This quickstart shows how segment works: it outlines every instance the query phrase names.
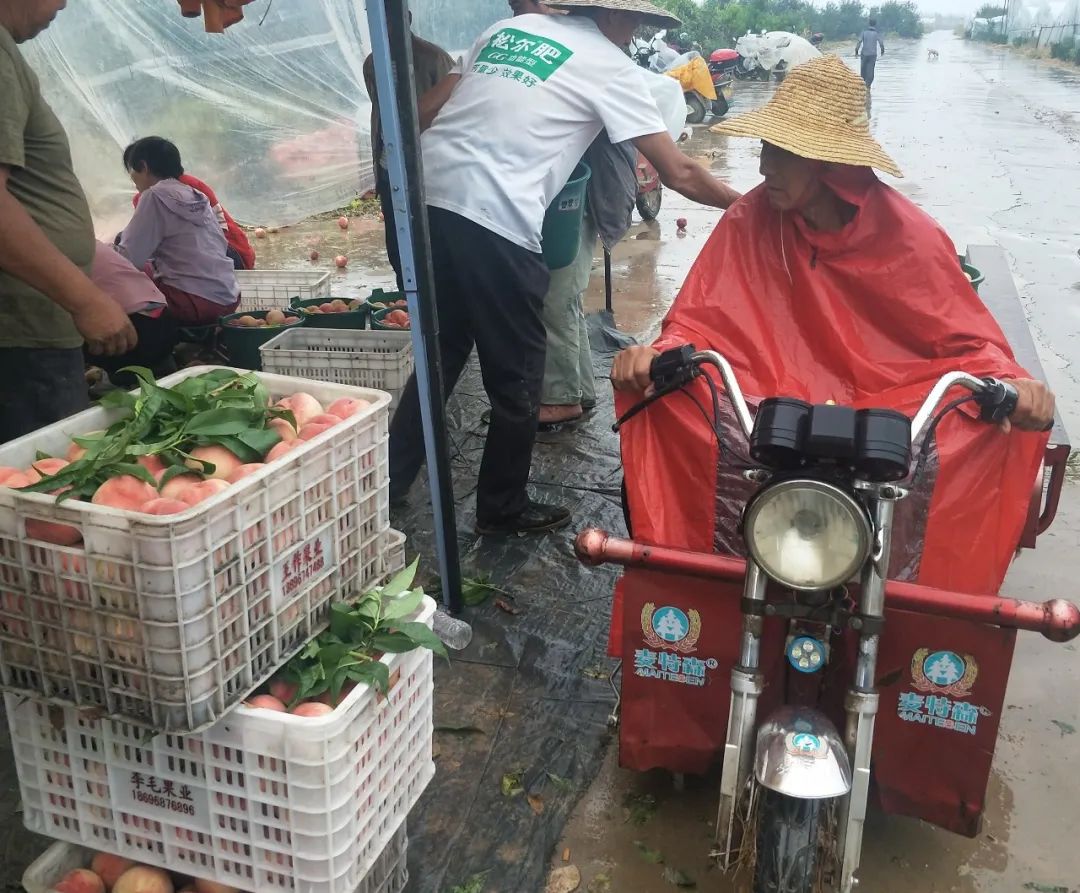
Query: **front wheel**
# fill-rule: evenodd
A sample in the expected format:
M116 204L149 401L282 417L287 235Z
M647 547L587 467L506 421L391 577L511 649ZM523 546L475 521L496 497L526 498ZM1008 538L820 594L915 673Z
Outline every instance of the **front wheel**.
M655 189L637 196L636 201L636 207L642 219L646 221L651 221L656 219L661 209L662 197L662 186L658 184Z
M821 825L828 801L797 799L763 788L756 840L756 858L753 893L814 893L817 889L819 859L822 847Z
M721 92L718 91L717 99L713 103L713 113L715 117L720 118L726 115L729 110L728 102Z
M691 93L687 93L684 95L686 107L686 121L690 124L698 124L704 121L707 112L704 102L697 94Z

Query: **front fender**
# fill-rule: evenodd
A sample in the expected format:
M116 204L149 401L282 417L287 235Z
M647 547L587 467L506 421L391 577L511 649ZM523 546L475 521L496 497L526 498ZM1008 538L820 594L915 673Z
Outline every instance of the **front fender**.
M758 782L770 790L799 799L821 799L846 795L851 787L851 772L849 759L841 737L832 723L821 712L812 708L785 706L768 717L758 730L755 755L755 775Z

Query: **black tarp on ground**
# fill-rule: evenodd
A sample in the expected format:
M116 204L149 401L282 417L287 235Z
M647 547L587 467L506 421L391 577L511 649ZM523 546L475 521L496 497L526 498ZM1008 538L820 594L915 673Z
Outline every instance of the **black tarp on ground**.
M606 721L615 701L607 678L614 664L605 655L612 588L617 575L612 568L585 568L574 559L572 544L577 530L592 525L623 531L619 491L621 472L607 379L616 335L593 325L594 361L600 395L599 408L586 420L555 433L539 435L531 476L537 498L569 505L575 516L569 529L540 537L502 539L475 537L473 493L486 431L480 417L487 404L475 364L464 375L449 406L460 549L465 576L487 578L510 594L504 600L521 613L510 615L492 600L464 615L474 626L474 639L468 650L455 654L450 665L438 661L435 678L436 777L409 818L410 893L447 893L478 875L484 875L483 893L542 891L551 855L573 806L597 773L609 735ZM409 535L407 551L433 565L432 531L424 479L415 485L408 510L392 515L392 524ZM503 793L503 776L520 776L524 792L511 797Z

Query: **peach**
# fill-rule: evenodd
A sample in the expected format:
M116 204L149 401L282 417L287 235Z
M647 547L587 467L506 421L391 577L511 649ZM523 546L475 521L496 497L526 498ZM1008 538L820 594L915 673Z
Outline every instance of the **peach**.
M283 701L272 695L265 694L254 696L245 702L246 706L254 708L271 710L278 712L286 712L286 707Z
M322 424L310 423L300 430L300 440L305 441L311 440L334 427L328 424Z
M284 442L295 440L297 436L296 428L287 420L283 418L274 418L269 421L267 427L277 433Z
M265 463L248 463L240 466L234 470L227 480L228 483L233 484L250 475L254 474L265 467Z
M202 478L194 474L183 474L171 478L165 485L160 488L160 493L163 498L172 499L180 499L182 495L189 487L202 481Z
M157 497L157 493L152 486L131 475L120 475L104 482L94 494L91 501L95 504L131 511L139 511L144 504Z
M257 227L254 232L256 239L263 239L266 237L267 233L266 229L262 227Z
M162 870L141 865L137 865L124 872L117 880L110 893L173 893L174 886L168 873Z
M339 227L343 230L348 229L349 225L349 219L345 216L340 216L337 222Z
M282 441L275 445L267 454L265 458L267 464L275 461L298 447L302 443L298 440Z
M0 467L0 486L5 486L8 479L16 475L23 475L23 471L17 468L3 466L5 467Z
M314 424L334 426L340 424L342 420L339 416L324 412L308 420L305 424L305 426Z
M31 468L43 477L49 477L56 474L65 467L70 464L68 460L56 458L48 458L35 461L32 465Z
M91 870L101 878L107 889L111 890L120 876L136 865L133 861L114 854L99 852L93 858L91 864Z
M320 312L325 313L332 313L336 312L332 302L324 302L319 305Z
M64 546L73 546L79 544L83 538L81 532L76 528L72 526L34 519L27 519L26 526L26 533L29 538Z
M24 472L16 470L10 475L6 477L0 485L13 489L19 489L30 486L40 481L41 477L36 471L30 469Z
M188 486L182 493L179 498L190 506L196 505L228 489L229 484L222 479L212 478Z
M361 399L345 398L340 398L329 405L326 410L326 414L336 416L341 419L346 419L366 409L371 405L369 401Z
M344 255L340 255L335 258L335 264L339 269L343 269L347 266L348 262L348 258Z
M105 893L106 887L102 878L92 871L85 869L76 869L67 873L53 888L57 893Z
M298 430L311 419L318 415L323 414L323 408L320 402L310 395L303 392L298 392L281 399L274 405L291 411L295 419Z
M303 717L317 717L329 714L335 709L327 704L316 701L307 701L299 704L291 711L292 715Z
M311 262L317 262L320 256L318 250L312 249L309 254L309 258Z
M295 698L298 691L298 685L285 679L276 678L271 680L269 687L270 694L284 704L288 704Z
M223 447L214 445L195 447L190 453L190 459L185 463L188 467L207 474L210 478L224 480L243 463L235 454ZM207 471L203 463L209 463L215 465L212 473Z
M165 515L181 513L187 511L191 508L190 504L179 499L173 498L159 497L149 501L142 506L141 511L146 514L157 515Z
M138 464L149 471L158 481L167 469L167 467L161 457L156 455L148 455L138 457L137 462Z
M271 326L275 326L284 324L286 320L286 314L280 309L276 308L271 310L266 314L265 319L266 323Z
M334 312L339 313L348 311L349 308L347 303L343 300L339 299L335 299L331 302L331 306Z

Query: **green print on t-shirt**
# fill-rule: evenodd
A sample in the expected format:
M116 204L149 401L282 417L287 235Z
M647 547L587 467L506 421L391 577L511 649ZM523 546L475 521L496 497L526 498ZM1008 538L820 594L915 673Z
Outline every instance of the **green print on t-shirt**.
M471 70L476 73L500 76L519 81L529 88L541 81L545 81L573 55L573 51L561 44L537 35L511 28L504 28L495 33L480 52Z

